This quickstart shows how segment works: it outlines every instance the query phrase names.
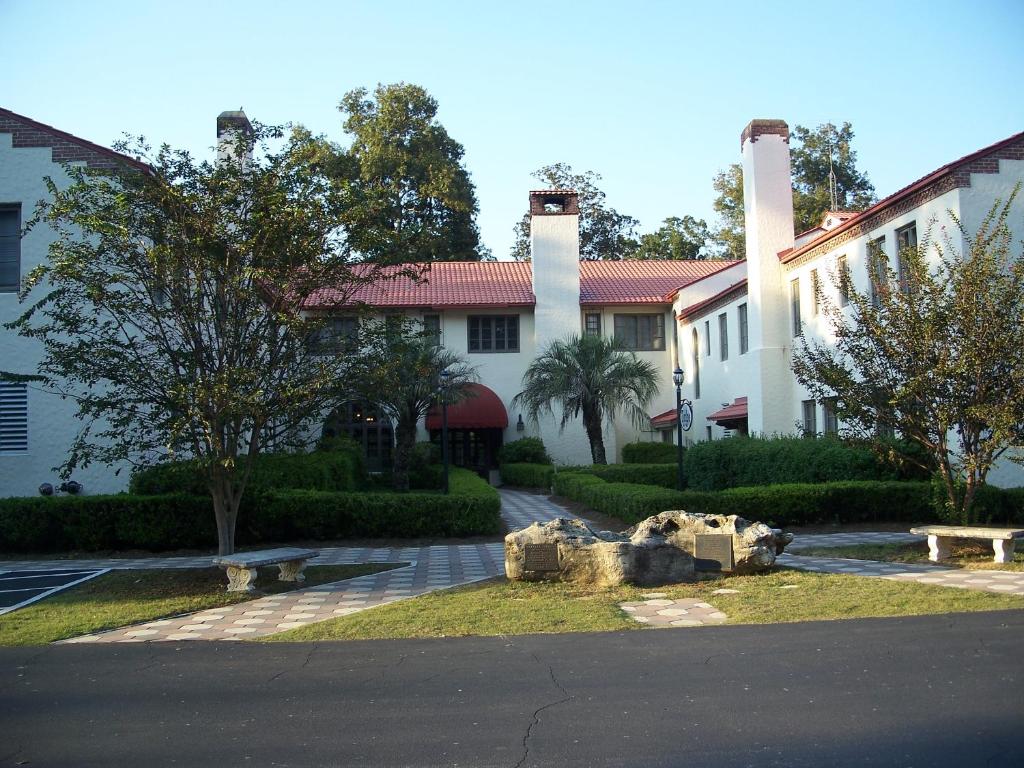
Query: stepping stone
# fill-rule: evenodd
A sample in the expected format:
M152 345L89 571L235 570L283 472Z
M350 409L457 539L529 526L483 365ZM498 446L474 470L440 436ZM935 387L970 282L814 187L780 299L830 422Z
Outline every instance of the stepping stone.
M670 606L674 604L674 601L670 600L660 599L645 600L645 604L651 606Z
M664 609L657 612L659 616L679 616L686 615L690 612L685 609L672 608L670 609Z
M782 589L797 589L799 585L783 585L778 588Z
M667 593L661 592L655 592L653 593L642 594L641 597L646 600L655 599L659 599L667 597Z
M679 620L671 621L671 626L680 627L684 627L703 626L703 622L699 620L691 619L683 619Z
M732 589L726 588L721 588L713 591L712 594L738 594L739 590Z

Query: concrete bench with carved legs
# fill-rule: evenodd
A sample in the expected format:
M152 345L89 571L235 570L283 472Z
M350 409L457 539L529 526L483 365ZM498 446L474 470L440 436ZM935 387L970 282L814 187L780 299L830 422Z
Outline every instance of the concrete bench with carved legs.
M928 535L929 551L929 559L934 562L949 557L951 543L956 539L970 539L991 540L994 552L994 563L1008 563L1013 561L1016 540L1024 537L1024 529L996 528L957 526L928 525L911 528L911 534Z
M277 549L238 553L227 556L214 558L212 563L226 568L228 579L227 592L255 592L254 584L259 567L277 564L280 570L279 581L302 583L305 579L302 572L308 559L319 557L319 551L295 548L279 548Z

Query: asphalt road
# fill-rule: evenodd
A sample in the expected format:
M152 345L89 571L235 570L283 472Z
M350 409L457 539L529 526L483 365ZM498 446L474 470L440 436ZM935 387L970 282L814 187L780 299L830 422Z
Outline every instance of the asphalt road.
M960 766L1021 764L1024 717L1024 611L750 627L727 627L574 635L310 644L202 643L56 646L0 650L0 766L503 766Z

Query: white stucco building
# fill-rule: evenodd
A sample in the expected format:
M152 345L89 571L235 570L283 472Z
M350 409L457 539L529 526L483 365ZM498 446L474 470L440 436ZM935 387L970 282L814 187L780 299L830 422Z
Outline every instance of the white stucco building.
M451 262L433 264L423 280L398 278L358 290L351 300L421 319L445 347L462 355L479 370L478 396L450 410L454 462L484 471L494 469L499 445L524 436L539 435L560 464L588 463L589 449L581 422L573 422L563 433L552 420L529 424L511 405L527 365L547 343L575 332L611 335L656 366L664 385L650 408L651 428L639 431L625 420L605 427L609 460L620 460L622 445L637 440L675 440L675 395L671 372L678 364L685 373L684 396L694 402L694 424L685 439L692 442L739 433L830 432L838 426L826 403L813 402L797 383L790 367L797 332L821 338L828 332L814 305L813 280L829 288L838 261L844 260L858 289L868 286L867 251L881 249L894 264L898 246L913 241L931 222L948 223L950 210L972 231L997 198L1005 198L1024 177L1024 134L1019 134L943 167L858 214L834 212L815 231L794 235L787 125L779 120L753 120L742 133L747 261L579 262L579 203L572 189L530 192L533 262ZM0 322L8 322L21 312L15 293L18 280L45 257L50 235L41 228L20 239L16 231L45 192L43 177L63 178L59 161L105 164L136 161L0 109ZM73 405L21 385L0 384L0 495L34 495L40 483L55 481L50 468L61 462L77 426ZM372 467L388 462L392 437L389 426L359 404L349 404L335 425L362 440ZM0 369L33 373L40 350L8 331L0 331ZM121 490L127 479L102 466L75 475L89 493ZM1024 484L1012 467L1001 467L991 479L1006 486ZM1018 199L1013 221L1018 228L1024 220L1024 200ZM421 440L437 430L436 418L421 425ZM322 307L337 307L328 287L324 287Z

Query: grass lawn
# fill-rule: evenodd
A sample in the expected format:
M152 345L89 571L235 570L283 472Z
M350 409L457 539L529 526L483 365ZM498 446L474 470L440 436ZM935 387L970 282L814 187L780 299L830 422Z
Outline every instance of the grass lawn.
M199 569L112 571L41 601L0 617L0 645L35 645L118 627L254 599L250 594L226 592L227 579L220 568ZM303 586L312 586L392 569L397 565L375 563L362 565L310 566L304 571L307 580ZM285 592L294 588L294 584L277 581L278 568L274 566L260 571L258 588L266 594Z
M928 558L928 544L924 541L905 544L863 545L853 545L838 547L819 547L793 550L792 555L801 555L912 563L932 563ZM951 548L951 558L935 564L950 567L958 567L983 570L1024 571L1024 544L1019 544L1013 562L1002 564L993 562L993 550L989 542L963 540L954 542Z
M755 624L1024 608L1024 599L1020 597L845 575L812 574L783 568L763 575L730 577L701 583L644 589L629 587L595 589L565 584L509 582L501 579L422 596L267 637L265 641L295 641L438 637L476 635L481 636L642 629L642 625L628 618L617 606L621 602L637 600L650 591L664 592L671 598L699 597L728 614L730 624ZM738 589L738 594L711 594L719 588Z

